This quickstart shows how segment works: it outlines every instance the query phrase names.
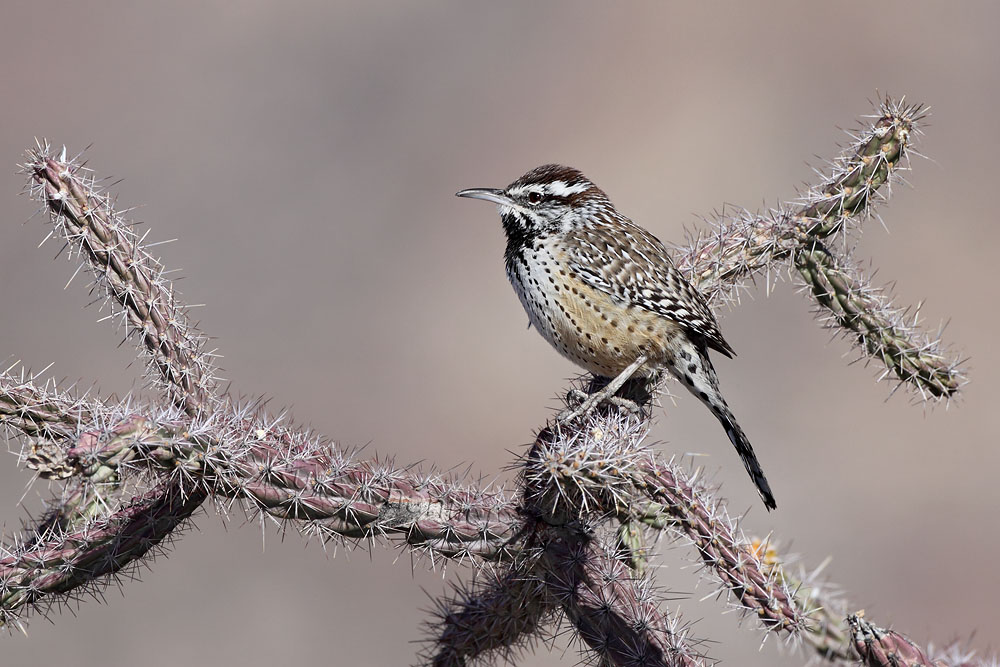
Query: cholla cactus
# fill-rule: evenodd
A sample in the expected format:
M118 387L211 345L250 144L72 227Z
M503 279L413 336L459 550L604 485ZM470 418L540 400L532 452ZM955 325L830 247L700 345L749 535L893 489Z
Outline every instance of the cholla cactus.
M400 542L429 558L461 561L474 566L473 577L436 605L422 659L433 666L510 661L562 625L572 628L586 660L603 665L700 665L711 661L687 624L669 611L646 570L645 536L663 532L691 546L693 557L733 606L755 620L761 631L812 651L814 657L835 663L920 664L926 653L914 644L847 614L847 605L814 575L791 572L772 543L749 539L710 489L644 445L649 411L630 412L610 403L570 424L552 423L541 429L528 453L514 464L521 471L514 489L488 489L377 459L364 459L268 414L257 403L241 404L219 391L205 337L191 325L161 265L80 162L43 143L28 153L23 168L31 195L48 209L54 232L91 273L109 314L148 361L148 377L163 399L115 401L76 396L14 367L0 374L0 420L9 436L22 441L21 460L41 477L62 481L63 491L42 518L0 551L0 623L21 624L21 614L106 585L175 533L206 499L238 500L250 514L262 513L324 540ZM924 400L949 400L966 380L954 356L869 284L843 244L834 244L871 216L906 159L924 113L920 108L887 99L822 180L797 202L764 214L723 215L678 253L677 263L712 300L734 299L754 275L795 271L810 293L825 323L856 339L859 353L885 366L885 372ZM646 405L657 389L634 381L622 391ZM934 664L977 664L972 657L953 650Z

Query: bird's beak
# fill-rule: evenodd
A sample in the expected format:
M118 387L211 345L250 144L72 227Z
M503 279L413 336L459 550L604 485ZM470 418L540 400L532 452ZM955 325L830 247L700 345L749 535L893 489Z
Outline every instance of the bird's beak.
M502 206L513 207L514 203L501 189L487 188L474 188L460 191L455 195L460 197L480 199L492 202Z

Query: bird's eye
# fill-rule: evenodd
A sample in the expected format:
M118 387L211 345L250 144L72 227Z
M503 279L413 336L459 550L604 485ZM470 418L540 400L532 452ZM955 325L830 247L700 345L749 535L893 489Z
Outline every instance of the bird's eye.
M542 200L542 196L540 192L536 191L533 191L528 194L528 202L531 204L538 204Z

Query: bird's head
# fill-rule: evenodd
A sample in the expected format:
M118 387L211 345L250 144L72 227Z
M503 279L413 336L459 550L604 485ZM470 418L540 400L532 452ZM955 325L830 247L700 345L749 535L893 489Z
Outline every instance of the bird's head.
M549 234L568 231L588 218L599 214L602 209L610 209L611 205L606 195L579 171L562 165L548 164L531 170L503 189L487 188L476 188L459 191L456 196L481 199L497 204L509 240L529 240L543 237Z

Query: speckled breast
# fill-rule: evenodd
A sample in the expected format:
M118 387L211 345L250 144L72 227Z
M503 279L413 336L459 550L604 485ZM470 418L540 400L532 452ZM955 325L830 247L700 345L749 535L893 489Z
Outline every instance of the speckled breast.
M540 244L523 251L521 255L508 265L508 276L532 324L546 340L564 356L590 372L607 377L616 376L643 353L652 358L644 370L660 367L670 359L672 344L680 328L674 322L640 307L617 301L610 295L583 282L565 262L558 261L552 250Z

